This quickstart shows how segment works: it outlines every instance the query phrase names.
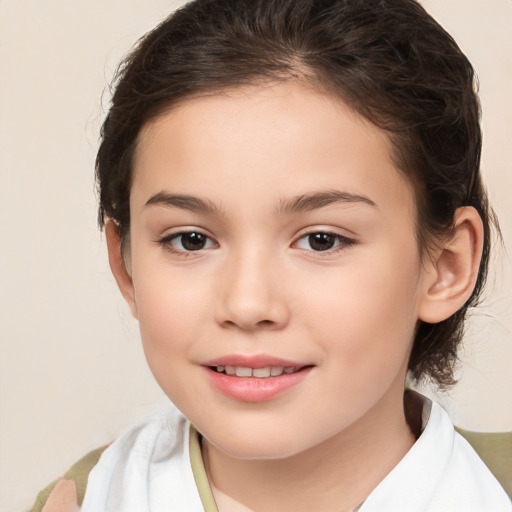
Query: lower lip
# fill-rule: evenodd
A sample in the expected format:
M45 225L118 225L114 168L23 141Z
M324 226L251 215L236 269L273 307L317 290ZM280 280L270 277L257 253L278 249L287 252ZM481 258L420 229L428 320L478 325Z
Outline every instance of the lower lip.
M309 373L312 367L306 367L292 374L283 374L279 376L266 378L244 377L231 376L206 368L211 382L220 391L227 396L238 401L251 402L261 402L269 400L280 395L291 388L302 382Z

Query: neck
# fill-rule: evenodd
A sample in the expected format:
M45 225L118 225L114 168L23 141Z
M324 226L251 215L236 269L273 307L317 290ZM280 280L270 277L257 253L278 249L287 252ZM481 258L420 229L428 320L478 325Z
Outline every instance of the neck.
M256 512L304 512L314 510L329 512L351 511L360 504L404 456L416 440L406 421L402 398L395 400L384 400L348 428L320 444L288 458L273 460L252 460L238 459L227 455L205 440L203 450L210 478L219 490Z

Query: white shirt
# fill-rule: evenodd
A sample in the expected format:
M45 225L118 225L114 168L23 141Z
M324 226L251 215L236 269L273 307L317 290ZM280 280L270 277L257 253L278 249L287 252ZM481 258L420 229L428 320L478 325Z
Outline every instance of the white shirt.
M190 463L190 424L177 409L173 408L163 413L153 416L126 432L106 450L90 474L82 512L205 512ZM425 398L424 413L429 416L422 434L406 455L369 495L359 510L364 512L512 512L512 504L505 492L465 439L455 432L452 422L440 405Z

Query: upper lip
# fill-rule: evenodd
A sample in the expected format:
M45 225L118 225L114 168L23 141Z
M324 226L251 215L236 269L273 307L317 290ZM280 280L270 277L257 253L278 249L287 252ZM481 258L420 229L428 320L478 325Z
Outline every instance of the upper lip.
M209 360L203 363L204 366L229 366L254 368L277 367L300 367L307 366L307 363L284 359L264 354L254 355L231 354Z

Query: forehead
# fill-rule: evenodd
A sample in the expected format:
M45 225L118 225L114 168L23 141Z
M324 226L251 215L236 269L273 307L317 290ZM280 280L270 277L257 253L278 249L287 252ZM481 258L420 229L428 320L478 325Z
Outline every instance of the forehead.
M361 195L373 194L381 202L403 201L413 203L410 187L396 167L392 155L392 145L386 133L360 116L339 99L313 90L299 83L288 82L279 84L245 87L226 91L220 94L187 100L149 123L141 131L135 156L132 205L141 204L151 196L164 190L186 194L206 196L214 200L217 194L224 203L228 190L233 200L249 192L261 191L268 200L276 201L283 196L297 196L315 189L324 190L334 188Z

